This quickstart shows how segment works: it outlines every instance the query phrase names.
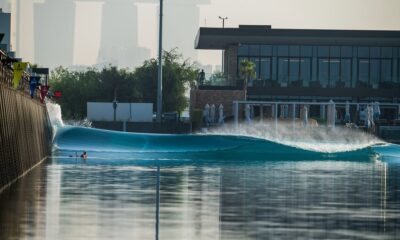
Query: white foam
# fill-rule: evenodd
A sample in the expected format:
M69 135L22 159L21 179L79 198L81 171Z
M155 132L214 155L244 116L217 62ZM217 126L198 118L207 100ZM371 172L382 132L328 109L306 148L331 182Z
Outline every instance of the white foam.
M51 123L53 127L63 127L64 125L64 121L63 123L61 109L60 105L59 105L48 100L46 102L46 105Z
M372 135L359 130L340 127L337 127L333 129L325 127L306 127L298 125L293 126L292 124L279 123L276 127L274 123L257 123L255 124L241 124L236 128L230 125L211 130L206 134L227 135L231 135L251 137L262 139L306 150L328 153L350 152L385 142Z
M53 139L54 139L59 129L64 127L64 123L62 119L61 107L57 104L50 101L51 100L46 100L46 106L49 116L50 121L52 126L53 132Z
M69 121L65 124L62 118L62 113L60 105L51 101L47 99L46 101L46 105L50 120L53 130L53 140L59 130L67 125L70 126L91 127L92 123L86 119L79 121Z

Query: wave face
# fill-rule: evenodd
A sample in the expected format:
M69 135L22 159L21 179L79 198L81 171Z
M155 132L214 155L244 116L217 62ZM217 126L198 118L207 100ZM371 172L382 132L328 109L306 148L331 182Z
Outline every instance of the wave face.
M88 128L67 126L59 130L55 139L55 143L56 149L69 155L73 155L76 152L88 151L90 156L98 158L111 158L114 156L122 157L126 159L167 159L171 160L184 159L192 160L197 159L221 159L276 160L302 160L341 159L346 160L350 159L355 160L368 159L375 154L370 147L359 149L353 151L337 152L334 153L308 150L279 143L263 139L246 136L208 134L188 135L172 135L150 134L128 133L103 130Z
M60 155L74 156L79 152L88 151L91 157L97 158L112 159L117 156L126 159L188 159L192 160L201 159L227 159L270 160L309 160L336 159L351 160L376 158L376 155L398 155L399 146L386 144L372 135L349 129L337 128L333 130L321 127L309 127L295 126L291 124L247 124L234 128L229 126L217 129L205 134L181 135L147 134L118 132L89 128L87 124L82 125L87 127L65 125L62 119L60 105L48 102L47 106L55 135L54 140L54 148L63 153Z

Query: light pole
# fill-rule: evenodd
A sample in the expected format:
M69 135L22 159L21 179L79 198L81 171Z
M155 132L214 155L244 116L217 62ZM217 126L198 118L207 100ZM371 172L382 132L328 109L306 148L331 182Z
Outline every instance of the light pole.
M116 120L116 111L118 106L117 95L117 89L115 86L114 91L114 98L113 102L114 118L114 123Z
M221 72L224 72L224 49L222 49L222 59ZM226 27L225 26L225 20L229 19L227 18L229 17L223 17L219 16L220 17L218 18L222 20L222 28Z
M223 17L219 16L219 19L223 20L222 21L222 28L224 28L225 24L225 20L229 19L227 18L229 17Z
M162 39L163 19L163 0L160 0L160 6L159 25L159 38L158 67L158 79L157 98L157 122L161 123L162 116Z

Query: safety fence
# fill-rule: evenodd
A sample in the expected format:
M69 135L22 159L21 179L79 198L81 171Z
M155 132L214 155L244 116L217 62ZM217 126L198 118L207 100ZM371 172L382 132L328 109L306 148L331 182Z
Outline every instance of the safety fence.
M52 137L51 127L47 111L46 106L36 99L31 99L29 92L29 75L25 72L17 89L13 89L12 85L13 77L13 71L11 66L3 53L0 53L1 57L0 72L0 192L46 158L50 154L50 150Z

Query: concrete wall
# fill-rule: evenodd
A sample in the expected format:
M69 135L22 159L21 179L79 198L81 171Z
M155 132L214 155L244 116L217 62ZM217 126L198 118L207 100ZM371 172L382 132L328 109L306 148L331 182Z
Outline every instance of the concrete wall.
M191 124L184 122L165 122L161 123L151 122L143 122L135 123L129 122L125 123L125 128L123 122L108 122L94 121L92 123L92 127L102 129L117 131L121 131L141 133L155 133L174 134L178 134L191 133Z
M191 111L194 109L204 109L205 104L214 104L217 108L221 103L224 107L224 116L228 117L233 115L232 112L233 101L241 101L245 100L245 91L241 90L191 90L190 97L190 105Z
M38 100L32 99L25 93L19 90L18 91L10 89L3 81L5 79L0 79L0 192L6 187L42 161L50 154L51 138L52 137L51 128L46 108L43 104L40 104Z
M153 122L153 103L118 103L116 110L116 121L141 122ZM90 121L114 121L114 114L113 103L99 102L87 102L87 119Z

